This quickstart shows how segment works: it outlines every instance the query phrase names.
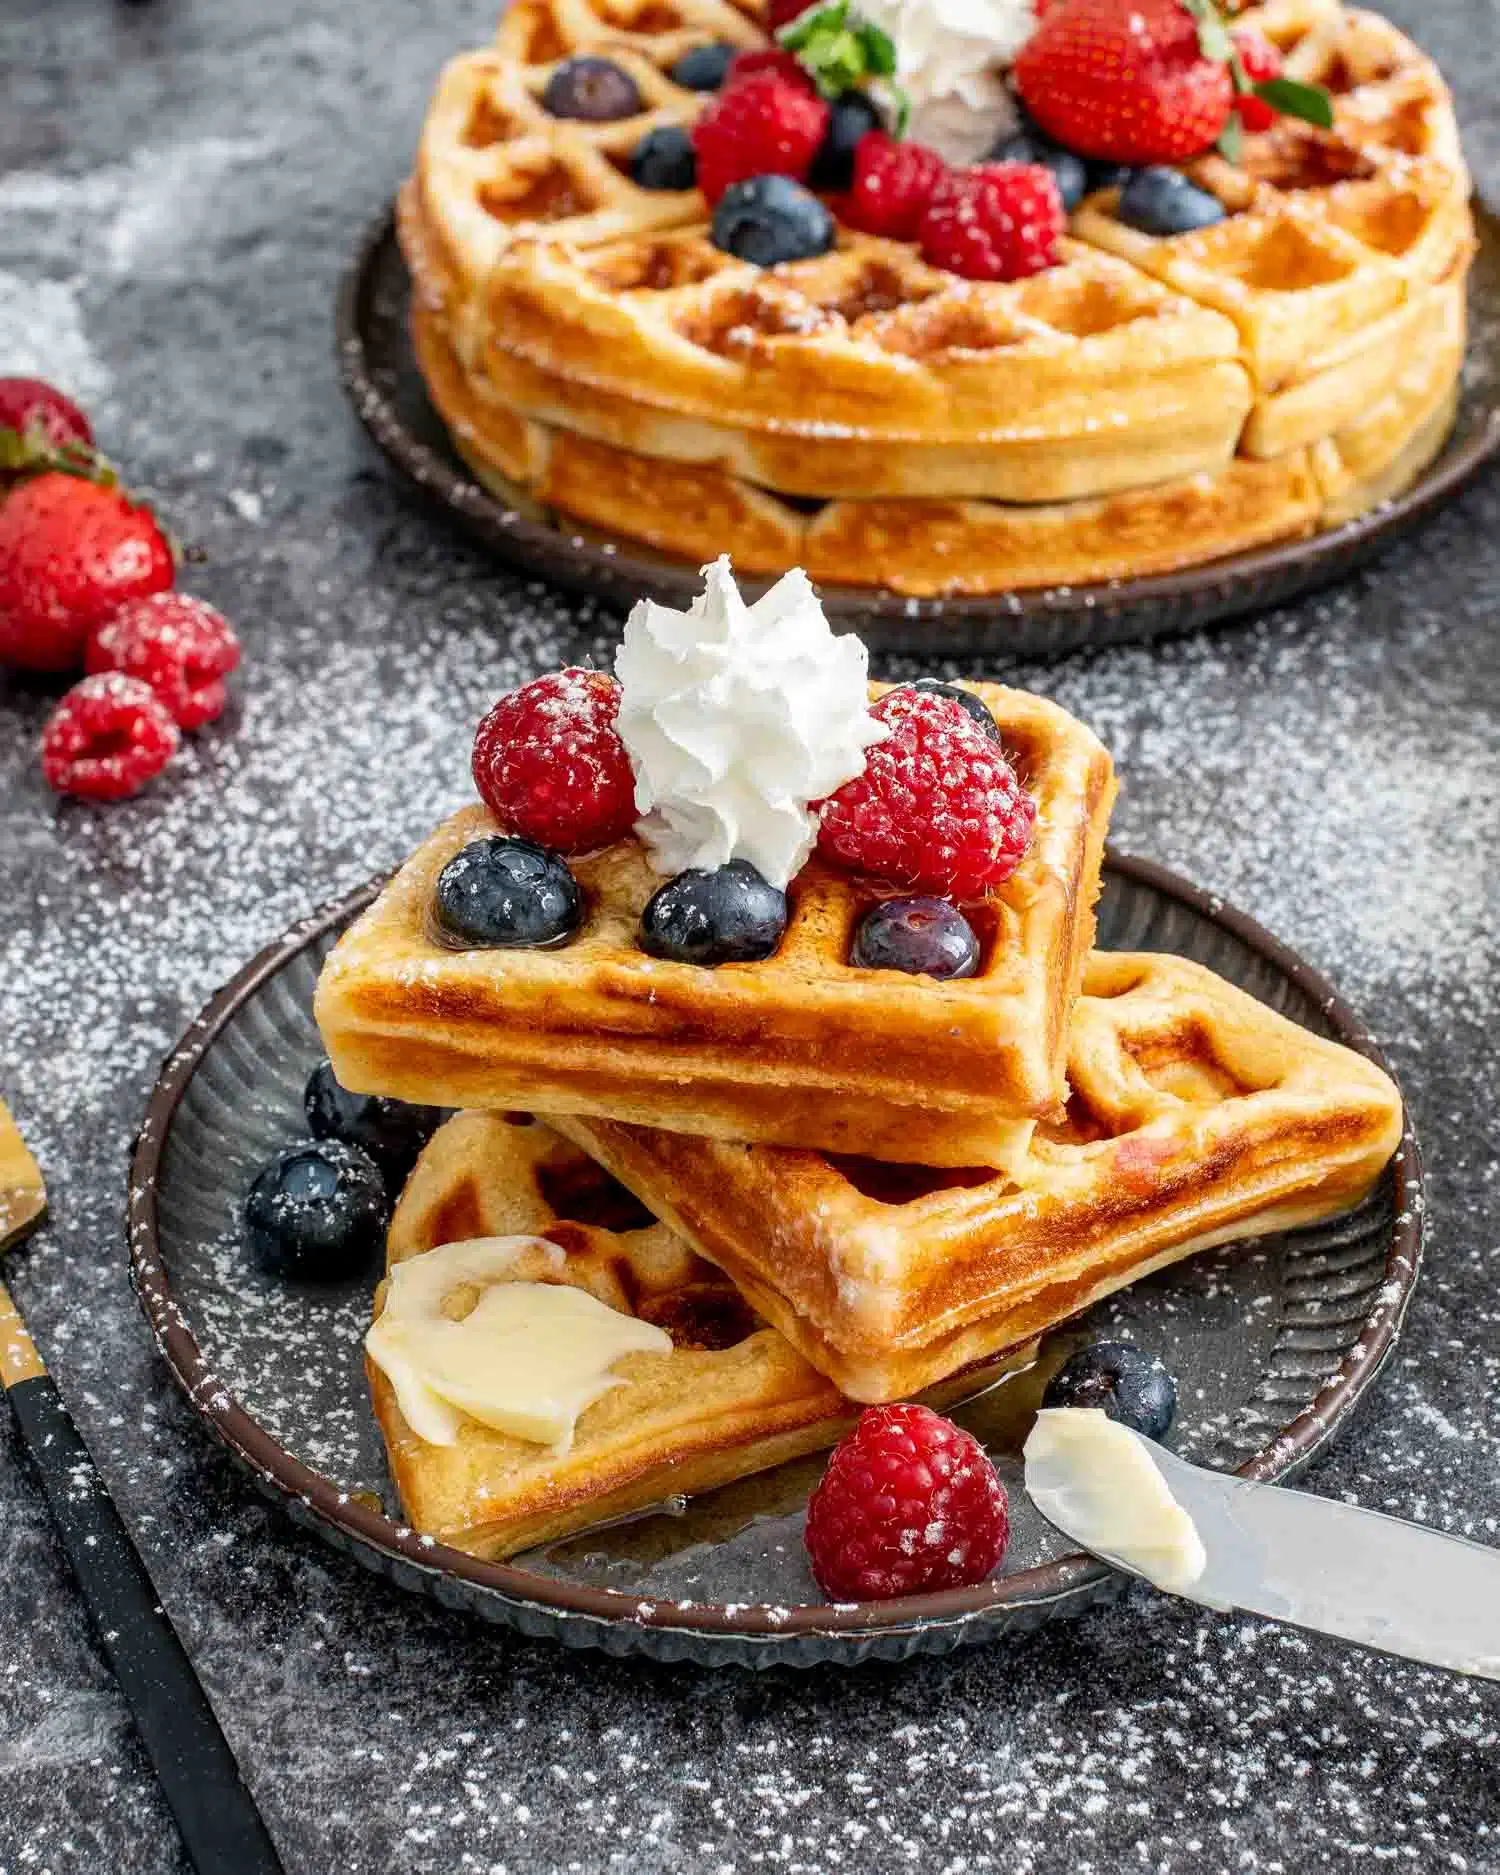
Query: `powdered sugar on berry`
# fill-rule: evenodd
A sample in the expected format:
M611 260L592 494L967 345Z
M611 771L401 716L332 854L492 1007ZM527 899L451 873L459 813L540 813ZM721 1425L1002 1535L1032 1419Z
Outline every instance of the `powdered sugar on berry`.
M860 12L889 34L896 48L897 78L913 104L909 134L956 164L970 163L987 154L997 141L1019 128L1019 115L1001 74L1034 31L1037 21L1031 0L860 0Z
M888 733L868 712L866 649L856 637L833 635L805 572L794 568L752 606L745 606L726 555L705 568L705 590L685 613L645 599L631 611L615 666L623 689L617 727L635 768L638 831L657 869L670 875L689 867L715 868L737 857L748 861L772 884L784 888L810 853L817 827L809 805L864 772L865 751Z

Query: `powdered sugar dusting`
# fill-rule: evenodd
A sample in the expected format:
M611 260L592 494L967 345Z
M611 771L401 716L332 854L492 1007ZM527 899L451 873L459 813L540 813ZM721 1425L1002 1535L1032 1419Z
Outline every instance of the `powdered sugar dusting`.
M568 660L610 665L614 622L492 569L383 481L352 439L327 357L334 277L357 226L400 177L430 76L492 13L269 0L261 8L12 8L0 18L0 59L22 102L0 125L8 161L30 174L114 168L182 139L262 140L275 155L217 170L192 242L162 284L141 260L100 278L85 191L62 200L68 236L0 208L4 369L51 371L103 407L102 435L210 558L189 577L246 635L233 717L187 745L154 792L115 810L60 806L41 788L30 753L51 693L0 678L0 1081L50 1180L53 1224L9 1265L19 1298L191 1647L291 1868L441 1875L776 1870L1030 1875L1137 1870L1484 1869L1496 1864L1494 1690L1146 1596L1014 1644L862 1675L749 1676L614 1661L491 1632L375 1580L262 1506L166 1381L122 1275L123 1156L159 1060L208 991L293 918L395 860L464 797L472 724L500 690ZM1496 714L1500 704L1493 617L1500 488L1485 483L1374 574L1267 624L1158 650L1102 654L1025 675L1091 722L1114 748L1125 781L1115 836L1247 906L1320 965L1373 1021L1404 1074L1429 1151L1434 1212L1428 1270L1383 1386L1311 1483L1496 1542L1500 1193L1494 1149ZM171 1829L67 1582L5 1413L0 1416L0 1867L175 1875ZM1463 7L1421 21L1470 111L1481 190L1500 178L1487 112L1497 53ZM255 494L258 522L230 506L234 488Z

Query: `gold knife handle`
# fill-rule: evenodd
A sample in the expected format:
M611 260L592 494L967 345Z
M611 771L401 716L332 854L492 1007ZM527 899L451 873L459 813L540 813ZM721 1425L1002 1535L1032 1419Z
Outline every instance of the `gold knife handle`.
M21 1382L45 1376L46 1370L24 1323L4 1285L0 1282L0 1387L7 1391Z

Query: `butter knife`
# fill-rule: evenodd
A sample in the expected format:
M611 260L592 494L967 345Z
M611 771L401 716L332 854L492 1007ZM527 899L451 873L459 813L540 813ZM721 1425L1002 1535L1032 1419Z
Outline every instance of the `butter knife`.
M1177 1545L1168 1563L1155 1517L1145 1538L1135 1457L1116 1447L1105 1474L1081 1484L1076 1463L1050 1439L1038 1438L1045 1412L1025 1451L1028 1496L1048 1521L1107 1562L1170 1592L1220 1612L1241 1610L1397 1656L1482 1678L1500 1679L1500 1550L1354 1505L1195 1466L1141 1435L1109 1423L1150 1461L1171 1499L1191 1521L1202 1553ZM1108 1491L1129 1493L1136 1515L1118 1527L1118 1546L1110 1541Z
M282 1875L282 1864L189 1658L155 1591L144 1563L8 1291L0 1282L0 1383L30 1454L58 1533L106 1657L124 1695L194 1868L201 1875ZM48 1205L42 1176L4 1104L0 1100L0 1253L18 1243L42 1222Z

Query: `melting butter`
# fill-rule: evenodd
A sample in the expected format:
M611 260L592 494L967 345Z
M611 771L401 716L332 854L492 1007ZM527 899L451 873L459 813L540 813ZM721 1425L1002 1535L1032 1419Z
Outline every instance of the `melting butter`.
M1090 1550L1116 1560L1168 1592L1185 1592L1203 1573L1208 1561L1197 1527L1173 1495L1141 1439L1098 1409L1042 1409L1024 1447L1026 1490L1041 1513Z
M671 1353L672 1341L662 1329L610 1308L585 1290L557 1282L516 1279L514 1272L523 1259L534 1269L539 1255L544 1275L560 1275L567 1261L562 1248L537 1237L478 1238L443 1245L392 1266L384 1309L366 1337L366 1351L391 1384L408 1425L427 1444L455 1444L465 1416L524 1441L549 1446L560 1456L570 1450L580 1414L622 1380L611 1371L627 1353ZM481 1292L470 1313L457 1321L443 1312L448 1299L465 1287Z

